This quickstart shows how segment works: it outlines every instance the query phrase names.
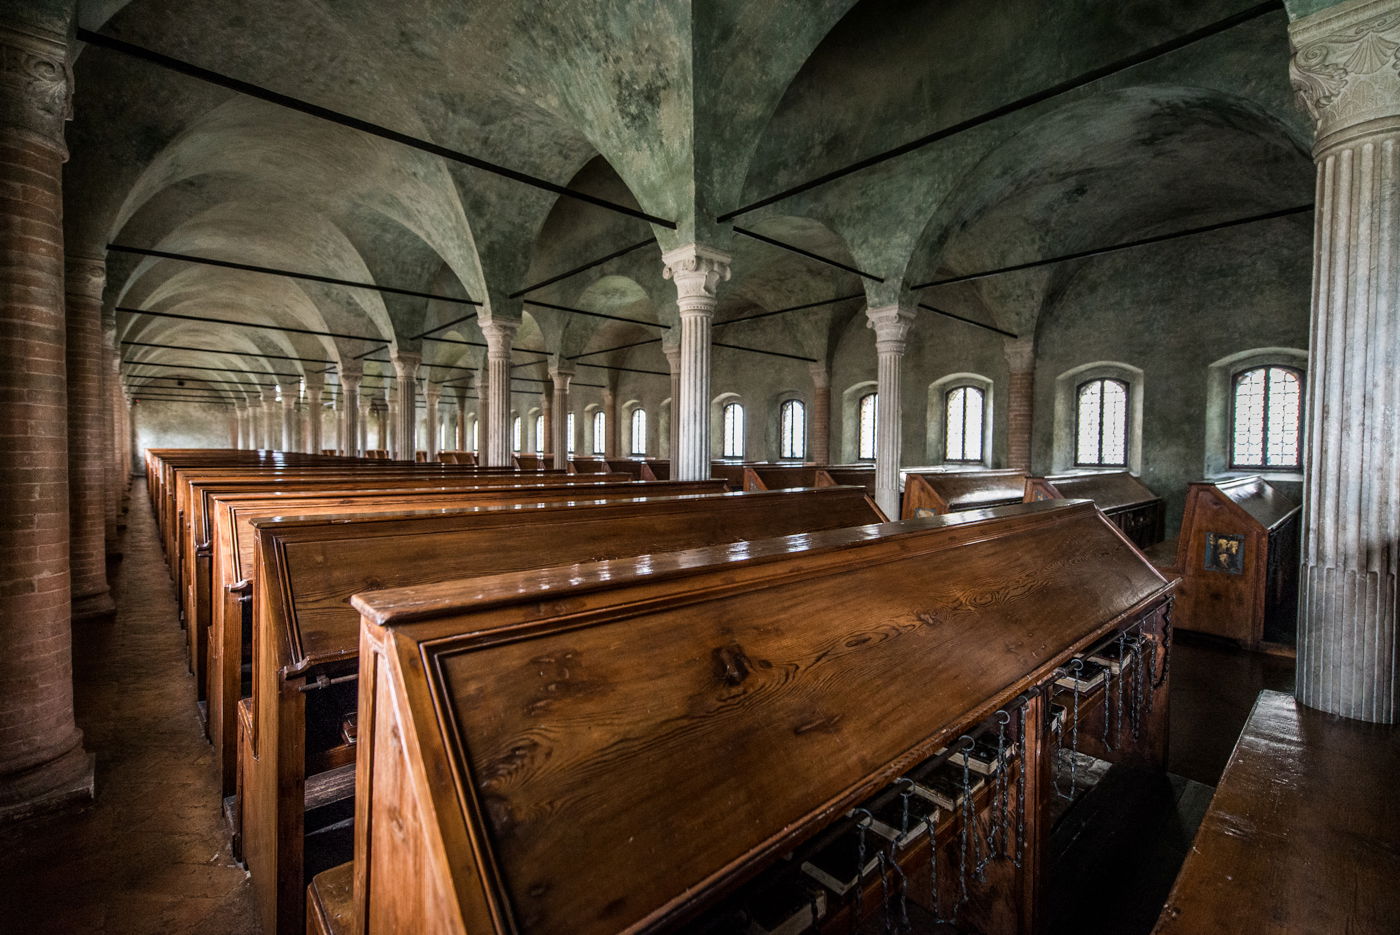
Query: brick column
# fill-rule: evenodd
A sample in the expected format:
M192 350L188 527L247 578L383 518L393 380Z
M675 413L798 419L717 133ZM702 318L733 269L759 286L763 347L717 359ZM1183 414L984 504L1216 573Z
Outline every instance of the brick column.
M103 310L103 351L101 363L102 377L99 418L102 425L102 445L101 461L103 466L104 538L107 555L119 555L119 540L117 521L120 496L116 442L114 395L119 392L119 383L116 383L119 364L116 353L117 342L114 307L108 306Z
M111 435L112 506L117 532L121 530L125 496L130 480L129 452L130 448L126 425L126 403L121 375L121 355L116 341L115 324L113 319L113 339L108 371L108 396L109 416L112 428Z
M1292 85L1317 126L1313 153L1317 168L1310 365L1307 380L1307 434L1298 628L1297 697L1304 704L1348 718L1390 724L1400 715L1400 675L1397 576L1400 553L1400 386L1395 373L1400 361L1400 73L1393 53L1400 48L1400 0L1349 0L1293 22Z
M809 426L811 445L808 457L815 463L821 465L830 464L830 373L826 362L809 364L809 372L813 381L812 414Z
M67 397L68 401L68 465L71 597L74 622L111 618L116 608L109 590L106 575L103 416L102 384L103 352L101 333L102 301L105 284L105 263L102 259L69 256L65 268Z
M868 326L875 330L878 359L876 437L876 502L891 520L899 519L902 494L899 485L902 448L901 364L914 316L913 310L900 304L867 309Z
M510 431L511 412L510 379L511 344L520 323L506 318L480 322L488 344L488 364L489 382L486 393L482 394L486 410L482 430L486 455L483 463L487 466L509 467L513 464Z
M1008 435L1007 467L1029 472L1031 467L1031 457L1033 422L1034 364L1034 342L1032 337L1022 337L1007 342L1003 350L1009 366L1007 431Z
M73 718L71 649L63 237L61 175L66 153L62 129L69 112L70 75L65 35L8 23L0 24L0 434L5 450L0 462L0 663L0 824L92 796L92 759L85 751ZM37 4L19 10L38 14Z
M671 478L678 480L705 480L711 475L711 452L709 424L710 390L710 348L712 321L717 302L717 284L730 278L730 256L712 248L692 243L663 254L664 276L676 283L681 327L681 375L678 399L673 405L673 417L679 423L676 450L672 457Z

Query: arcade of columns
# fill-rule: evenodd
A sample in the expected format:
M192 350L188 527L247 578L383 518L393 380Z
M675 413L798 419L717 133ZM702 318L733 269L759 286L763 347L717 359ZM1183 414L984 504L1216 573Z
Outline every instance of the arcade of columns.
M64 254L61 183L71 96L68 37L22 4L0 27L0 431L7 448L0 475L0 740L0 821L19 818L92 795L92 767L73 717L71 661L73 626L92 626L113 610L104 572L130 467L130 412L121 391L115 320L102 303L103 259ZM1316 124L1317 197L1302 588L1299 628L1298 696L1304 703L1341 715L1383 723L1396 719L1397 544L1400 533L1400 390L1392 376L1400 357L1400 63L1393 57L1354 54L1360 42L1400 49L1400 0L1350 0L1293 22L1293 86ZM709 245L691 244L664 254L664 273L677 287L680 339L665 350L672 365L672 477L693 480L710 475L710 330L730 257ZM901 359L914 327L914 303L902 299L867 311L878 353L877 501L896 516L899 493ZM310 381L298 420L299 385L234 408L231 444L319 450L322 383ZM510 352L518 321L482 315L489 353L477 390L485 465L510 464ZM1029 464L1034 353L1028 342L1006 348L1011 370L1009 461L1020 468ZM392 360L398 378L388 420L395 457L414 457L418 354L399 350ZM347 454L364 450L371 407L357 362L340 368L336 444ZM550 440L556 467L568 456L564 435L571 371L557 359L552 369ZM830 373L814 365L811 450L818 461L829 460ZM435 448L440 389L428 389L430 448ZM458 398L456 443L465 448L466 399ZM615 452L616 412L608 419Z

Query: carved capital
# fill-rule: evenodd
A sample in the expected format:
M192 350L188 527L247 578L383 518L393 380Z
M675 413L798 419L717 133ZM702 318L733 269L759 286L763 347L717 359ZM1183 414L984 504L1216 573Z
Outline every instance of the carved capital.
M1025 373L1034 369L1034 339L1028 336L1006 341L1003 352L1010 371L1014 373Z
M571 365L561 364L551 367L549 372L553 382L553 387L556 392L566 392L572 379L575 375L575 370Z
M414 379L422 359L421 353L410 351L397 351L391 356L396 375L400 381Z
M877 353L882 354L890 353L902 354L906 347L907 338L915 317L913 309L905 306L891 305L878 308L868 308L866 312L867 318L867 326L876 332L876 341Z
M1293 22L1289 28L1293 52L1290 64L1290 79L1298 102L1316 122L1319 150L1333 134L1379 119L1390 118L1389 124L1400 118L1400 0L1350 0Z
M481 320L480 326L488 345L488 360L509 360L514 336L520 326L519 322L506 319Z
M105 271L105 261L97 258L70 255L65 258L65 291L69 295L97 302L102 300L106 282Z
M663 276L675 282L678 295L678 303L681 313L712 314L717 300L718 283L731 279L731 257L727 254L694 242L663 254Z
M67 151L64 139L64 123L72 117L72 70L68 60L66 43L62 37L18 30L10 27L0 27L0 133L20 133L54 150L66 160Z
M424 387L424 394L426 401L434 405L438 403L441 397L442 391L442 385L425 380Z

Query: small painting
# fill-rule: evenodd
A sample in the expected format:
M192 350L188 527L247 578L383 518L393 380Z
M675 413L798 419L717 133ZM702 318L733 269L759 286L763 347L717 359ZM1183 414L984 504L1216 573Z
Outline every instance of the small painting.
M1242 574L1245 550L1245 536L1241 534L1222 534L1206 532L1205 569L1236 575Z

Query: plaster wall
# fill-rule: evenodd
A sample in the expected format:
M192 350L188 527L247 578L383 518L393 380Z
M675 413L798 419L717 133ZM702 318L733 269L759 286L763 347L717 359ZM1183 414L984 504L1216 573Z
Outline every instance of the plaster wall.
M1310 218L1305 216L1115 254L1083 262L1040 317L1036 353L1033 470L1043 474L1057 469L1055 450L1057 377L1077 367L1106 360L1142 369L1141 426L1141 471L1144 482L1166 500L1168 537L1179 529L1186 485L1207 475L1208 422L1229 418L1224 406L1207 406L1211 364L1228 356L1263 347L1307 349L1312 244ZM1295 491L1298 475L1283 475L1277 479ZM1069 424L1058 425L1058 431L1069 432L1073 416L1069 409Z
M150 448L227 448L231 446L229 428L230 409L222 405L168 401L140 400L132 405L133 444L131 470L136 471L143 464L146 450Z

